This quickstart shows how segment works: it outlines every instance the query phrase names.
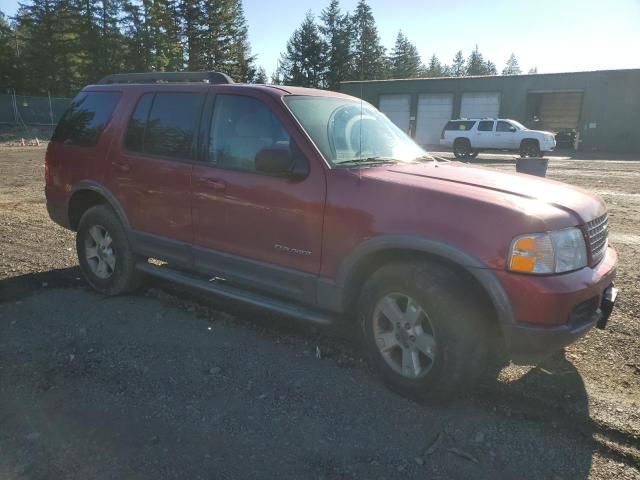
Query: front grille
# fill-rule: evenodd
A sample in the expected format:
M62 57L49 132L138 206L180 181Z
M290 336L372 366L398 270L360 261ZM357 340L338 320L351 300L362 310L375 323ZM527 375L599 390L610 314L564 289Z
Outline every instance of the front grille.
M603 257L607 248L608 242L608 215L607 213L587 223L587 231L591 255L594 263L599 262Z

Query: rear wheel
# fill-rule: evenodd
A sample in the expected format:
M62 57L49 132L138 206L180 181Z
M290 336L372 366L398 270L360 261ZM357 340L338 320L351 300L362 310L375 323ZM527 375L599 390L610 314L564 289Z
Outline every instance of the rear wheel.
M135 265L140 259L132 251L124 228L115 213L106 205L98 205L87 210L82 216L79 222L76 239L76 245L78 257L82 273L86 281L98 292L109 295L115 295L132 291L138 288L144 275L136 269Z
M482 306L475 302L468 290L461 288L459 281L452 271L438 264L424 263L394 263L383 267L373 274L364 286L359 303L359 317L366 347L371 359L385 382L391 389L409 397L434 401L445 400L470 387L479 376L486 362L488 346L488 335Z
M534 140L523 140L520 147L520 155L522 158L531 157L540 157L541 153L538 141Z
M472 153L471 146L469 140L462 138L464 139L456 139L453 146L453 152L455 157L459 159L466 158Z

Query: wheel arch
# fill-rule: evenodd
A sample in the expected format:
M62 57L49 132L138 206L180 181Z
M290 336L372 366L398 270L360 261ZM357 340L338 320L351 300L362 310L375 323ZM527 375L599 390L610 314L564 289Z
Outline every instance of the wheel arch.
M529 142L534 142L538 144L538 148L540 145L540 140L536 138L530 137L525 137L527 138L523 138L520 142L520 147L521 149L523 145Z
M108 205L116 214L128 231L129 223L122 207L118 201L108 190L105 186L97 182L91 181L80 181L73 189L69 198L67 209L69 225L72 230L76 232L81 216L90 208L97 205L104 204Z
M459 273L486 302L486 306L491 309L501 333L505 333L505 328L515 323L511 302L493 271L485 266L475 257L457 248L446 243L420 236L392 235L384 235L369 240L354 249L342 263L336 280L341 297L339 301L344 312L353 312L357 301L359 290L370 274L386 264L393 262L411 260L420 260L440 263Z

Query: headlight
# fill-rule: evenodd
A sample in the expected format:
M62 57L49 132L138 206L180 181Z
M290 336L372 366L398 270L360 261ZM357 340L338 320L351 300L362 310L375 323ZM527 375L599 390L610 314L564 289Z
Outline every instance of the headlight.
M539 234L527 234L516 237L512 243L509 257L508 266L511 271L524 273L541 274L560 273L579 269L587 266L587 256L585 240L582 231L576 227Z

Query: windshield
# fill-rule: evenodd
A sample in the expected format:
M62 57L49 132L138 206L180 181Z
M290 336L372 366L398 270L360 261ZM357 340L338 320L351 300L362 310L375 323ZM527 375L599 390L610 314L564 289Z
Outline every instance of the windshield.
M510 123L520 130L526 130L527 128L525 126L518 122L514 120L509 120Z
M425 157L429 158L427 153L383 114L366 102L341 98L302 96L286 96L284 101L318 147L324 156L332 165L351 164L357 162L384 162L388 161L411 162Z

